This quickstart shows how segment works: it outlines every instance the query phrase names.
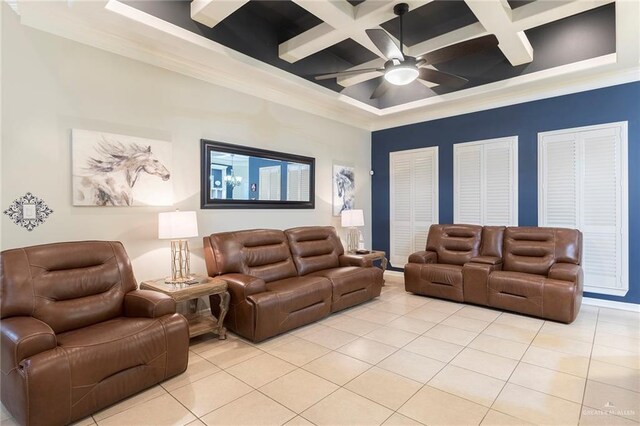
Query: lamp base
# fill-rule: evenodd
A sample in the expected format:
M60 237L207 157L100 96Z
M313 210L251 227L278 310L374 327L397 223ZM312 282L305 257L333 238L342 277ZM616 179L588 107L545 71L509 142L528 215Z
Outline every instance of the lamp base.
M165 283L178 284L193 284L199 281L190 275L190 253L188 241L184 240L171 240L171 276L165 279Z

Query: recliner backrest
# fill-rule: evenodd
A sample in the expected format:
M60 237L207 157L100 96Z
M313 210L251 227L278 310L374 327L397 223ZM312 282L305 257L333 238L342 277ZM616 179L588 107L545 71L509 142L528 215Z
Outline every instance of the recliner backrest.
M479 255L482 230L482 226L461 224L435 224L430 227L427 240L426 250L437 252L438 258L438 263L460 265L469 262L471 258Z
M558 262L580 264L581 260L582 235L580 231L574 229L539 227L509 227L505 230L503 256L503 270L536 274L546 276L554 263Z
M506 228L505 226L484 226L482 229L481 246L480 255L483 256L502 257L503 249L504 232Z
M344 254L344 249L338 237L334 228L330 226L312 226L308 227L301 227L289 229L285 231L297 270L300 275L304 275L321 270L338 267L339 265L339 256Z
M238 273L255 276L269 282L297 276L297 271L293 261L287 239L283 231L267 229L256 229L233 232L216 233L204 238L204 249L208 275L213 276L229 273Z
M50 244L7 250L0 253L0 311L3 318L14 316L31 316L46 323L57 333L84 327L111 319L122 315L124 295L137 287L129 259L121 243L101 241L82 241Z

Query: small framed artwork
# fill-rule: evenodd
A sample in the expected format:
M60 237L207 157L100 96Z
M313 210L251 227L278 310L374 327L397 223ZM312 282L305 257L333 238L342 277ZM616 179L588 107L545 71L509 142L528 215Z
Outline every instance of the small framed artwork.
M101 132L73 129L72 134L73 196L73 206L167 206L173 204L173 184L171 177L172 146L171 142Z
M332 178L333 182L333 216L340 216L343 210L349 210L355 208L355 171L354 167L335 164L333 166L333 174Z

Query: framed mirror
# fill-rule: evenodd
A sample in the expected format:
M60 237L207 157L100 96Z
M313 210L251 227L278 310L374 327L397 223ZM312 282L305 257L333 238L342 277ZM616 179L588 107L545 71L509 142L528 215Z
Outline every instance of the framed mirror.
M201 139L201 209L248 209L252 208L313 209L315 205L315 162L314 158Z

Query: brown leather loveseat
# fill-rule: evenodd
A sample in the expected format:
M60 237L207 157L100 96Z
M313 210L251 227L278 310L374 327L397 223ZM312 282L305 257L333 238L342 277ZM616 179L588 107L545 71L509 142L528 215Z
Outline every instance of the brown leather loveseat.
M3 251L0 255L0 306L2 319L1 342L1 401L20 425L60 425L70 423L184 371L187 367L189 338L187 321L175 311L175 302L169 297L153 291L136 290L136 283L128 257L122 245L116 242L87 241L43 245Z
M252 341L260 341L322 318L333 312L353 306L378 296L383 282L382 271L361 258L345 255L343 247L333 227L295 227L286 231L263 229L218 233L204 238L205 257L209 276L219 276L227 281L231 297L230 306L225 323L230 330ZM215 314L217 303L212 303Z
M468 225L439 225L431 225L428 236L426 250L412 254L404 270L406 290L414 293L488 306L568 323L575 320L581 306L583 283L583 272L581 267L582 247L582 234L576 229L532 227L499 227Z

